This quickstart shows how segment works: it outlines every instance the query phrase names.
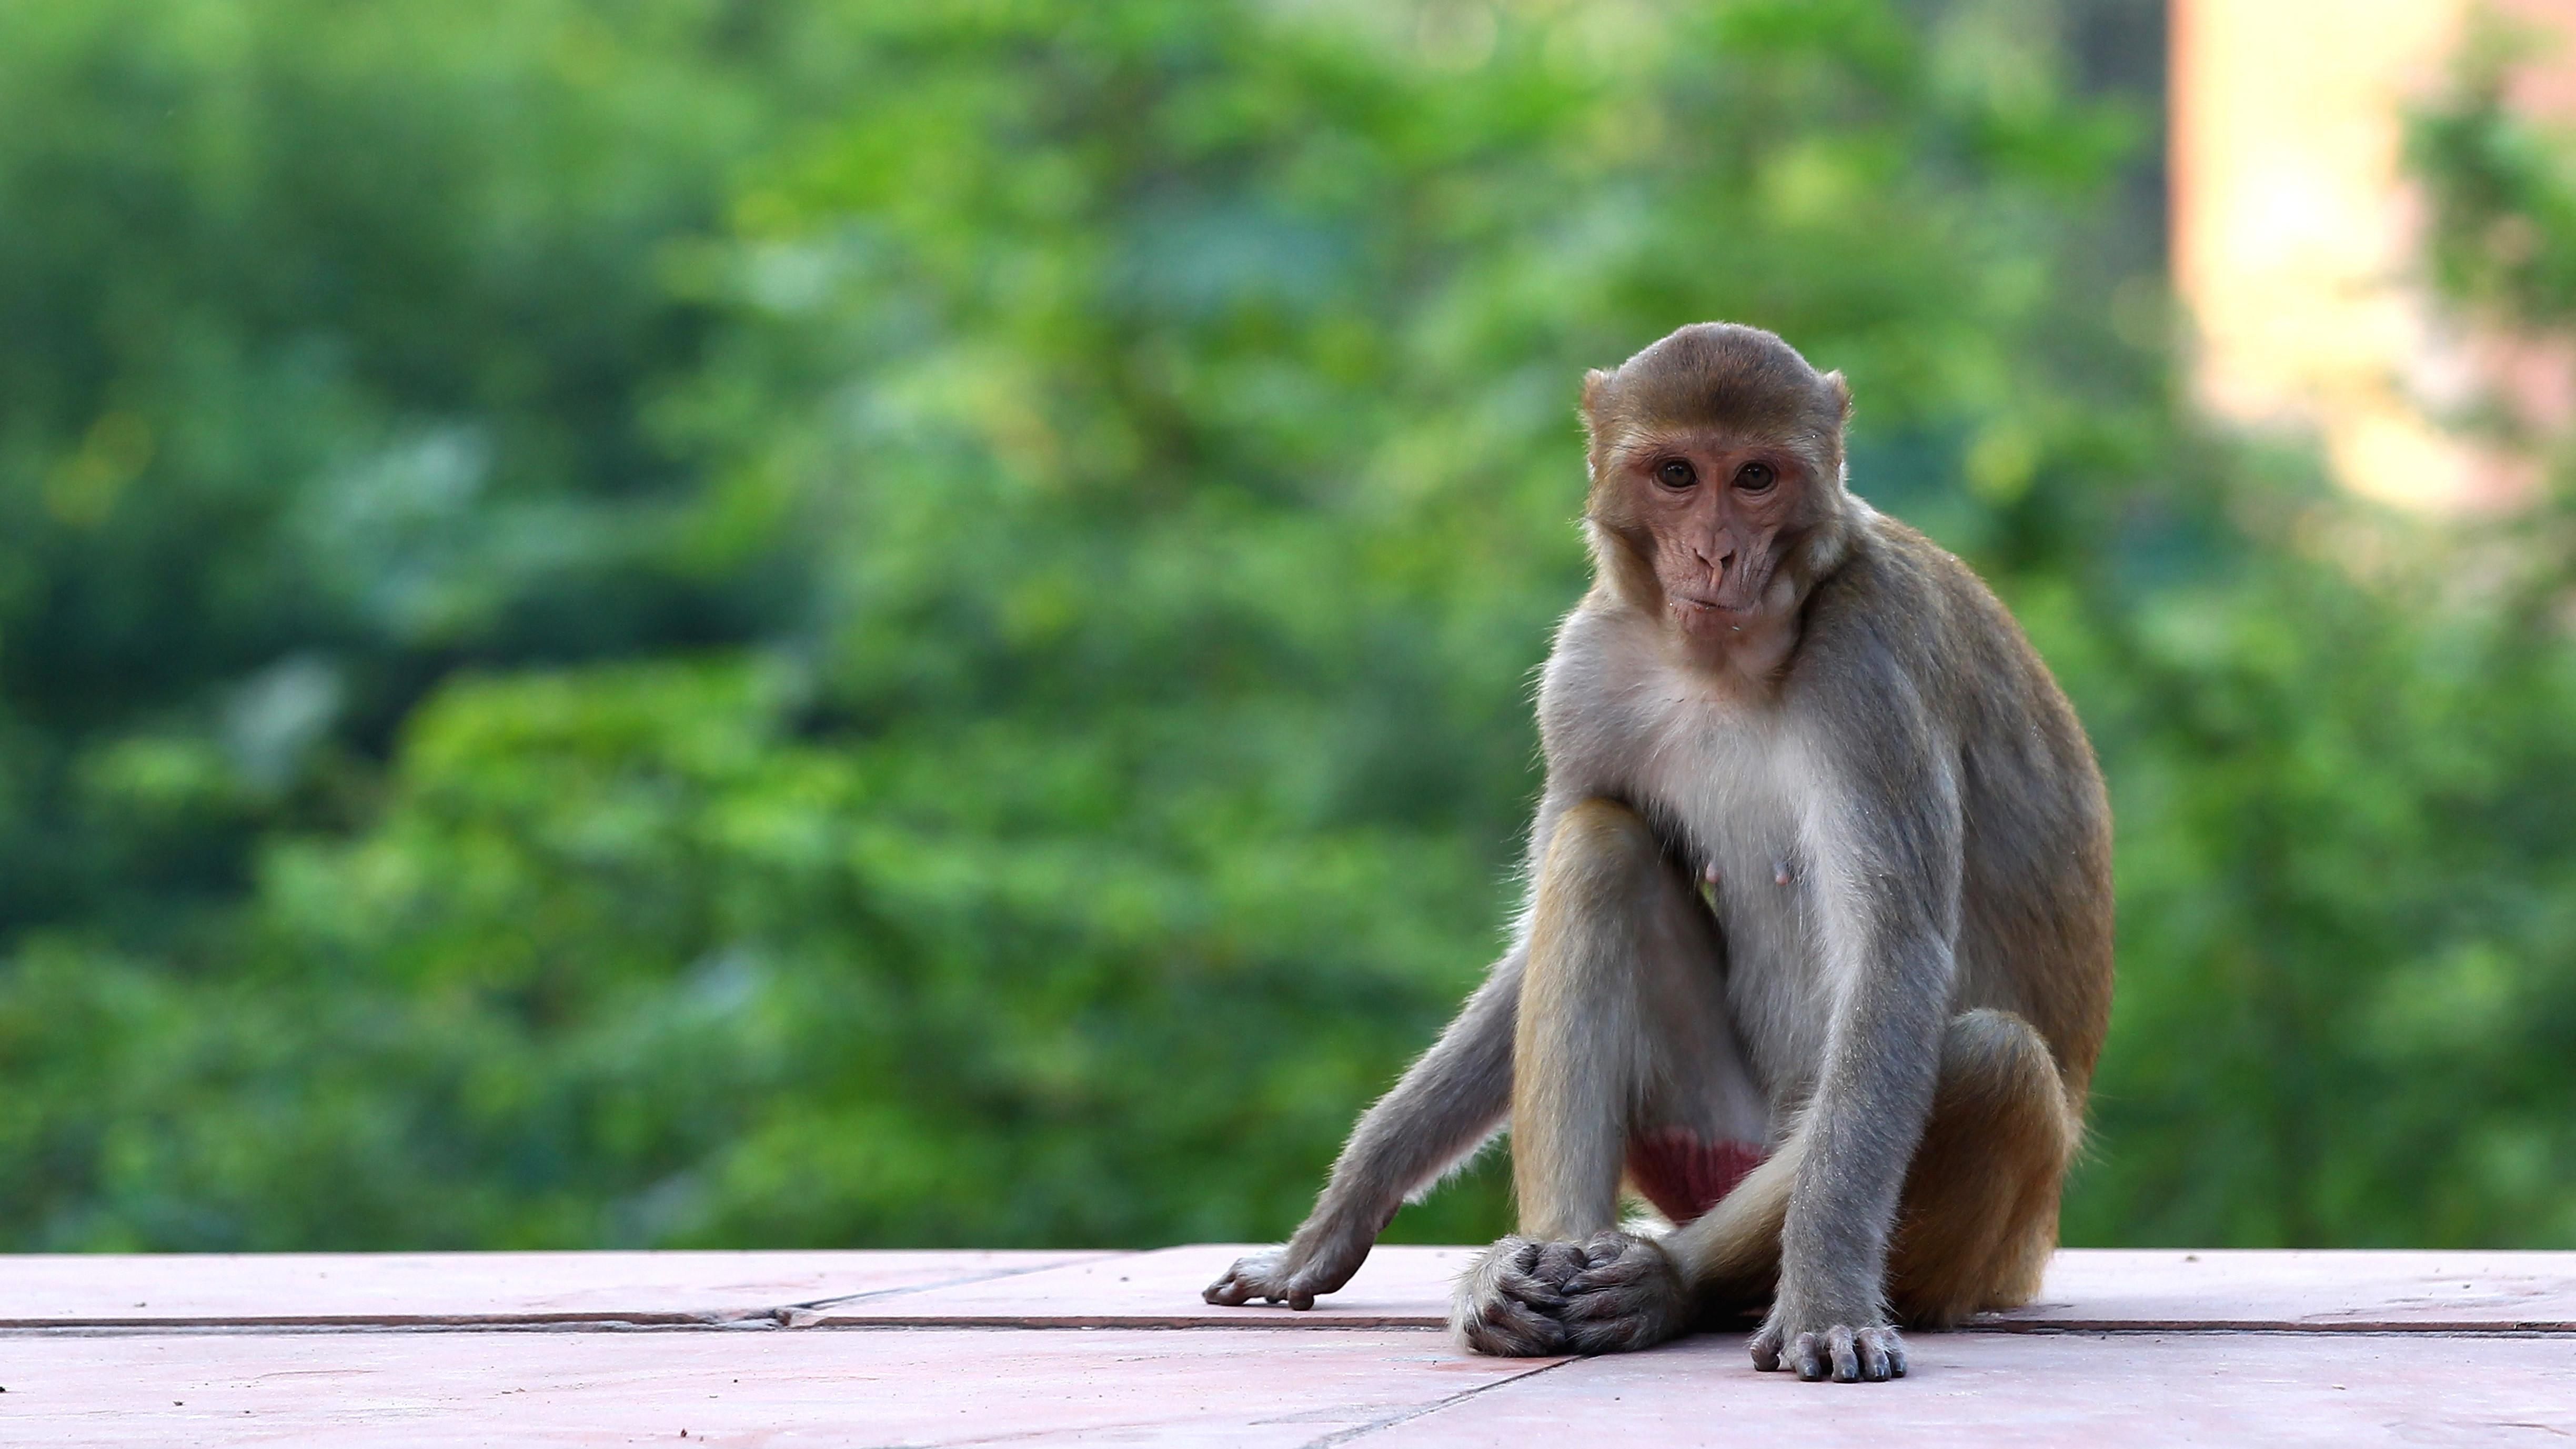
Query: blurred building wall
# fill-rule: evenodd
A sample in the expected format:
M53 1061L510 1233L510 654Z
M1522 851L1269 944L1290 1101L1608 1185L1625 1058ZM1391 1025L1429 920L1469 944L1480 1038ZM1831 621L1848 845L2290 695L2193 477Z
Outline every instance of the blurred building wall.
M2524 466L2443 432L2436 420L2498 397L2534 422L2563 426L2575 368L2563 353L2458 327L2431 307L2414 260L2418 205L2400 178L2403 103L2440 85L2472 15L2472 0L2174 0L2171 15L2172 248L2176 285L2198 334L2196 384L2204 405L2241 422L2315 429L2339 478L2354 489L2395 502L2448 509L2508 506L2531 486ZM2509 19L2565 37L2518 81L2517 102L2563 115L2576 114L2576 0L2498 0L2489 7Z

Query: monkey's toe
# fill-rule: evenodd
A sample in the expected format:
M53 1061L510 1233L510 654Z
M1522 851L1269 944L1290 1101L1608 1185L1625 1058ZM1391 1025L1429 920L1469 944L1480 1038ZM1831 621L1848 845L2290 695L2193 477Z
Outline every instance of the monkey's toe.
M1241 1259L1202 1292L1203 1301L1214 1305L1241 1306L1258 1299L1271 1303L1287 1302L1294 1309L1311 1308L1315 1292L1288 1268L1281 1253L1267 1253Z
M1505 1298L1478 1305L1458 1319L1457 1328L1463 1342L1473 1351L1490 1356L1515 1357L1545 1356L1567 1351L1565 1327L1548 1316L1524 1304Z
M1766 1324L1752 1339L1749 1349L1756 1368L1761 1371L1792 1370L1802 1381L1881 1382L1907 1375L1907 1354L1895 1328L1877 1325L1857 1329L1840 1324L1790 1335L1776 1324Z
M1273 1304L1284 1303L1293 1310L1310 1310L1319 1296L1332 1293L1346 1285L1365 1260L1372 1236L1342 1234L1325 1236L1318 1242L1292 1241L1289 1245L1240 1258L1201 1294L1205 1302L1223 1306L1243 1306L1256 1300Z
M1526 1276L1561 1294L1570 1281L1591 1266L1583 1245L1562 1241L1532 1242L1516 1256L1516 1264Z
M1239 1306L1263 1294L1268 1254L1239 1260L1202 1292L1203 1301L1213 1305Z

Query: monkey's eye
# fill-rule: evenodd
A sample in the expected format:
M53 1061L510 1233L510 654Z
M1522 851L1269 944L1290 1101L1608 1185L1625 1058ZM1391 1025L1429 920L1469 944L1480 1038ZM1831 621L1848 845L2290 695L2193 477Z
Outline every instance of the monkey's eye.
M1679 459L1668 459L1658 466L1655 473L1656 480L1665 487L1676 490L1688 489L1697 482L1695 471L1689 462Z
M1744 492L1757 494L1769 491L1777 481L1776 471L1768 464L1760 462L1748 462L1739 468L1734 478L1734 486Z

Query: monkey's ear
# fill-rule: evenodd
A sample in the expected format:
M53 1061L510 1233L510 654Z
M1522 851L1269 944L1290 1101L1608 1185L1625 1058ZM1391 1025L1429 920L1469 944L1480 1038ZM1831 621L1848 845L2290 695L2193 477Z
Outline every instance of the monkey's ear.
M1593 368L1585 373L1580 406L1589 432L1597 430L1600 422L1599 405L1604 392L1612 377L1611 372Z
M1843 375L1838 369L1824 375L1822 381L1838 424L1847 423L1851 412L1851 398L1849 388Z

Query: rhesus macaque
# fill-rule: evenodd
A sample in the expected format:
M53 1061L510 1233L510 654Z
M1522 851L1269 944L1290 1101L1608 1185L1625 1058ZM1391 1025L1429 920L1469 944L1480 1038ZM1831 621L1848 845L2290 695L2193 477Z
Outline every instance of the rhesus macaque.
M1508 1119L1521 1234L1498 1241L1458 1282L1452 1324L1471 1349L1506 1356L1635 1349L1768 1308L1750 1346L1755 1366L1847 1382L1904 1375L1898 1323L1935 1327L2031 1297L2056 1240L2059 1194L2110 1009L2113 935L2108 802L2072 708L2004 608L1960 561L1846 490L1843 439L1849 392L1771 333L1700 323L1584 380L1595 585L1559 628L1538 701L1548 778L1528 844L1529 892L1509 949L1437 1042L1358 1123L1314 1211L1283 1248L1241 1260L1204 1293L1209 1302L1310 1304L1348 1281L1400 1204L1466 1160ZM1623 1179L1676 1226L1661 1234L1618 1219Z

